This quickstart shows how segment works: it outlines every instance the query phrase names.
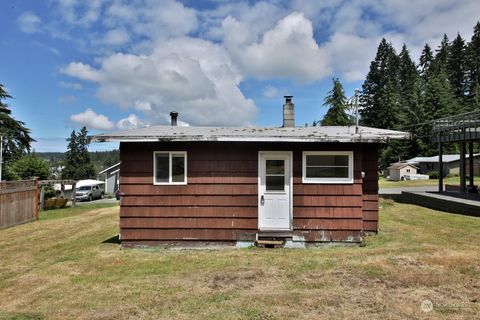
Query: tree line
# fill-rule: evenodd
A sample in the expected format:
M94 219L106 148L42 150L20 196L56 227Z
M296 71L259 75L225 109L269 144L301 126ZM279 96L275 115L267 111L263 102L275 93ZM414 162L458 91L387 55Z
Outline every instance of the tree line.
M393 141L380 149L380 166L385 169L390 163L417 156L430 156L438 153L438 145L431 143L431 120L480 109L480 22L476 23L472 39L467 42L459 33L451 42L445 34L437 48L433 50L429 44L425 44L418 62L414 61L405 43L398 54L392 44L385 39L380 41L375 58L371 63L360 93L360 125L386 129L409 131L412 135L411 141ZM348 104L340 80L333 78L333 88L323 102L329 108L320 125L353 125L352 118L347 112ZM452 144L446 146L446 152L458 153L458 145Z
M90 142L88 135L88 131L85 126L77 132L73 130L70 136L67 140L68 143L67 152L63 153L52 153L38 154L31 151L31 143L35 141L30 135L30 131L25 125L25 123L14 118L11 113L10 107L5 101L12 98L5 89L4 85L0 84L0 135L2 138L2 180L10 180L29 179L33 177L37 177L41 180L52 179L52 174L51 169L55 167L63 167L63 172L57 178L80 180L84 179L95 178L98 172L104 168L111 166L119 161L119 151L115 150L103 152L88 152L88 146Z

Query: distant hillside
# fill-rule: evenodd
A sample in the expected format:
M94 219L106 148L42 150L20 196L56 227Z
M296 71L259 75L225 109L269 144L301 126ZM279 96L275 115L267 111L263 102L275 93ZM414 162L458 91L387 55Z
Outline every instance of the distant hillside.
M119 162L119 150L112 150L110 151L101 151L89 152L90 154L91 161L95 167L97 173L105 168L109 167ZM65 153L61 152L36 152L36 155L45 160L51 163L51 165L55 165L61 163L65 158Z

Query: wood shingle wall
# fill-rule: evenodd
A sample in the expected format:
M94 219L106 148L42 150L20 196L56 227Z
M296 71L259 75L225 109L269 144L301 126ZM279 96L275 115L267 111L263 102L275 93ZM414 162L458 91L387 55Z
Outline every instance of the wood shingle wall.
M376 229L378 217L377 174L377 159L376 146L353 144L336 144L314 143L297 144L277 143L237 143L203 142L190 143L160 142L156 143L121 143L120 151L121 163L120 189L122 193L120 216L120 223L122 242L199 240L204 241L234 241L254 236L258 227L258 151L293 151L293 219L294 233L308 241L358 241L364 228ZM318 150L339 151L354 150L354 184L302 184L302 151ZM187 185L153 185L153 151L187 151ZM363 184L361 176L362 167L369 167L366 176L367 185Z

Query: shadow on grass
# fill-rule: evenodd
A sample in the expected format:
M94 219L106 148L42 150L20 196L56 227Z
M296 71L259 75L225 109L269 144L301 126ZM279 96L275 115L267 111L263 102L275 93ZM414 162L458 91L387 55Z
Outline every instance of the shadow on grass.
M114 236L110 238L103 241L102 243L115 244L119 244L121 243L118 235L117 235L115 236Z
M5 319L12 320L41 320L46 318L41 314L39 313L6 313L0 312L0 318L1 320Z

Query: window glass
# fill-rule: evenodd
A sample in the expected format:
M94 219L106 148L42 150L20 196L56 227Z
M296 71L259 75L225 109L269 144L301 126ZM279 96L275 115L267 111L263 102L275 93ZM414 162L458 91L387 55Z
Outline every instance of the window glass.
M347 166L348 168L348 155L308 155L307 158L306 165L309 166Z
M327 152L318 151L309 153L304 153L303 171L304 173L303 182L308 183L349 183L353 182L353 176L352 178L353 168L349 167L353 164L352 156L353 158L353 153L349 152L339 151L337 155L336 152Z
M267 191L285 191L285 160L266 160L266 171L265 182Z
M349 171L348 173L348 167L308 167L307 165L306 172L306 176L309 178L348 178Z
M184 154L172 154L172 182L184 182L185 180L185 159Z
M160 183L165 182L169 183L169 154L167 153L157 153L156 156L156 182Z

